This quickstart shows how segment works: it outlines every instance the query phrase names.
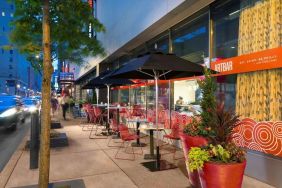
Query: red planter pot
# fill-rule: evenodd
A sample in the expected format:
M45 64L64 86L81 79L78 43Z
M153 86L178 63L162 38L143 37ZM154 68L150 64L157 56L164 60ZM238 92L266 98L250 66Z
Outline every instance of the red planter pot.
M246 165L246 161L242 162L244 163L236 163L224 164L220 163L210 162L205 163L203 169L198 172L202 188L232 188L241 188L244 172Z
M191 147L200 147L208 144L208 142L204 137L194 136L190 136L183 134L181 134L180 137L182 142L182 146L186 162L187 160L188 160L188 153ZM192 172L190 171L188 166L187 163L186 163L186 167L188 174L189 179L192 186L195 187L200 187L200 181L199 176L197 171Z

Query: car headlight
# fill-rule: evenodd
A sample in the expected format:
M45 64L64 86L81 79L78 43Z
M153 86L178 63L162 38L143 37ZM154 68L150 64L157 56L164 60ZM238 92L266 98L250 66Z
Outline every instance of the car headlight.
M17 111L16 108L12 108L12 109L7 110L0 114L0 116L1 118L10 116L16 114Z
M38 109L34 106L30 106L32 107L29 107L29 112L34 112Z

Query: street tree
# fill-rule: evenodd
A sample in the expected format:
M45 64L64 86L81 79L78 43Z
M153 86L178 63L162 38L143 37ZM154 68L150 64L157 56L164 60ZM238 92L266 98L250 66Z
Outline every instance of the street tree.
M44 188L48 188L50 161L50 126L51 122L50 109L51 87L51 78L53 71L52 62L56 60L61 61L68 61L80 65L84 63L85 57L101 55L104 55L104 50L99 41L94 37L89 35L89 25L96 32L105 32L104 26L93 16L92 9L87 1L77 0L66 1L58 0L14 0L15 8L14 20L12 24L13 29L10 36L12 46L18 49L20 53L24 54L34 68L43 72L42 89L42 103L41 124L40 151L39 174L39 187Z

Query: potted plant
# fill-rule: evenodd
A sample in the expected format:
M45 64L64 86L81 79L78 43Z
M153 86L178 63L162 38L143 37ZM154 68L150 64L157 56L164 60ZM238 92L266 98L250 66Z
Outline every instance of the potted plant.
M195 141L191 141L191 143L188 147L187 149L189 150L189 148L195 146L199 146L207 144L207 138L210 138L211 135L214 135L214 133L210 126L210 125L215 123L215 120L214 115L216 111L216 99L214 95L216 90L216 84L214 80L211 75L210 71L207 69L205 69L205 79L203 80L199 80L198 83L201 90L202 96L202 98L200 102L200 105L202 109L202 113L198 116L196 116L192 117L192 121L184 127L182 137L189 136L190 136L189 139L195 139Z
M84 106L82 105L86 103L86 100L77 100L76 102L79 106L80 109Z
M237 146L232 142L233 136L233 130L238 126L239 120L238 116L234 112L230 110L226 111L222 108L216 110L213 117L213 121L208 124L211 129L212 134L207 135L210 143L206 146L198 147L193 147L189 150L188 155L188 162L189 170L193 172L196 171L198 172L201 185L202 188L214 188L212 187L223 188L227 187L230 188L240 188L242 184L243 177L246 164L245 154L244 150Z
M200 105L202 109L202 113L198 116L192 117L192 121L184 127L183 132L180 136L185 157L186 161L188 160L187 156L189 151L191 147L198 147L203 146L208 144L208 140L209 136L207 135L214 135L209 124L210 122L215 121L213 117L216 109L216 100L214 96L216 89L216 84L213 79L209 70L205 69L205 80L199 80L198 83L201 90L202 95L202 99L200 101ZM187 170L189 179L191 184L195 187L199 187L200 183L197 171L191 172L187 165Z

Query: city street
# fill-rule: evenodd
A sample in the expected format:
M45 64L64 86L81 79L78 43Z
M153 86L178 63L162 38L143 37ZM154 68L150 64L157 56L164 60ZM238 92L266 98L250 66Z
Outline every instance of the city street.
M30 117L27 117L25 121L25 123L18 125L17 129L14 131L9 131L2 128L0 128L0 172L1 172L19 145L29 129L30 125Z

